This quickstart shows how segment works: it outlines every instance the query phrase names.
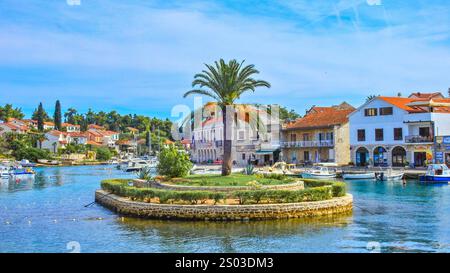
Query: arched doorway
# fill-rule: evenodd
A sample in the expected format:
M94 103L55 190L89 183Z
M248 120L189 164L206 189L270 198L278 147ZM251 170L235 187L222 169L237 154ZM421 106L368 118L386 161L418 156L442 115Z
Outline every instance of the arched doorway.
M381 146L379 146L374 149L374 150L373 156L374 166L387 166L387 152L385 148Z
M400 146L396 146L392 151L392 166L397 167L404 167L406 164L406 150L402 147Z
M361 147L357 149L356 154L356 165L359 166L365 166L368 164L369 156L369 152L366 148L362 147Z

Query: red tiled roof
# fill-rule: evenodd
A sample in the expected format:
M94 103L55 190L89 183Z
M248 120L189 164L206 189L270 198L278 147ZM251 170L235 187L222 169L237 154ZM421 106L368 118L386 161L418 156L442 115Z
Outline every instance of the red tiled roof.
M89 140L88 142L87 140L87 144L89 145L100 146L103 144L99 143L98 143L94 141Z
M82 137L87 138L87 134L83 132L70 132L66 134L71 137L80 137L78 138Z
M66 132L62 132L57 130L52 130L48 132L48 134L59 137L61 135L67 135L67 134Z
M286 125L286 129L298 129L319 128L323 128L341 124L348 122L348 117L346 117L356 109L352 107L341 108L335 107L318 107L314 106L316 107L311 108L309 112L305 116L294 121Z
M413 98L391 97L386 97L380 96L379 98L393 105L410 113L422 113L429 112L427 104L433 105L433 103L446 103L444 104L450 103L450 99L445 98L443 99L435 99ZM433 112L440 113L450 113L450 106L433 106ZM423 107L418 105L416 106L412 104L414 103L422 102L424 103Z
M191 144L191 141L188 139L185 139L181 140L181 143L185 145L190 144Z
M80 127L80 125L78 125L67 123L62 123L62 125L61 123L62 127Z
M56 125L52 122L44 122L44 125L52 126Z
M441 92L424 93L420 92L413 92L415 93L411 93L408 98L413 98L411 97L420 98L428 99L435 98L443 98L443 96Z
M26 126L17 125L10 122L5 122L7 123L2 123L2 125L4 125L8 127L12 130L18 131L16 130L23 131L27 131L29 128Z
M93 129L103 130L106 129L102 126L101 126L94 124L90 124L89 123L88 128Z

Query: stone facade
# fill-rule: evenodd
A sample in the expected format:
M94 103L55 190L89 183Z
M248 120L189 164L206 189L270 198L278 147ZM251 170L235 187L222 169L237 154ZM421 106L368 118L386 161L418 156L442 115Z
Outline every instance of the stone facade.
M143 180L135 179L132 184L137 187L152 187L162 189L186 191L184 190L203 191L211 191L228 192L242 190L252 190L255 188L248 186L197 186L179 185L175 185L157 182L156 181L148 182ZM273 185L262 185L259 189L274 190L304 190L304 181L297 181L292 183Z
M196 220L251 220L295 218L328 215L340 213L352 212L353 197L349 193L345 196L322 201L293 203L275 204L239 205L185 205L163 204L150 203L131 201L129 199L112 194L102 190L96 190L95 197L96 202L111 209L120 214L146 218L173 219Z

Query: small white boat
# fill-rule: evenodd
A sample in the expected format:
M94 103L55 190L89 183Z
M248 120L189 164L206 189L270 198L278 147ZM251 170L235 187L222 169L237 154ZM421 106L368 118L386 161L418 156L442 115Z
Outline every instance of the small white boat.
M142 159L132 159L132 160L125 162L121 163L120 168L122 171L129 172L135 172L139 171L144 168L156 168L158 163L159 162L155 159L146 160Z
M366 173L349 173L343 174L343 179L346 180L375 180L376 178L375 173L373 172L368 172Z
M10 175L10 167L5 166L1 165L0 166L0 178L3 179L8 179Z
M337 176L336 173L332 172L329 171L328 167L320 166L316 166L312 168L302 173L301 172L301 177L304 178L310 178L323 179L334 178Z
M30 160L23 159L17 163L23 167L35 167L36 165L36 164L29 161Z
M377 175L377 180L384 181L400 181L403 179L404 173L402 172L395 172L390 169L386 172L382 172Z

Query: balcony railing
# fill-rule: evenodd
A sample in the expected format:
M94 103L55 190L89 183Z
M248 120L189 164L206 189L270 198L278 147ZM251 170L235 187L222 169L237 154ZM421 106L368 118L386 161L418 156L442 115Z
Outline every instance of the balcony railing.
M294 141L282 142L281 145L284 148L292 148L311 147L333 147L334 145L334 141L330 140L324 140L320 141L318 140L316 141Z
M423 136L415 135L405 136L405 142L408 143L429 143L434 142L434 138L431 136Z

